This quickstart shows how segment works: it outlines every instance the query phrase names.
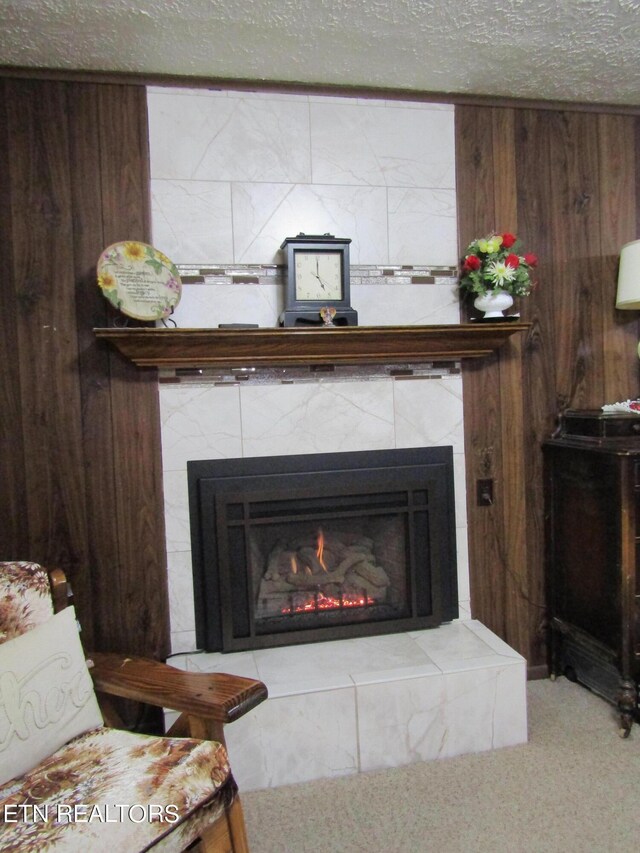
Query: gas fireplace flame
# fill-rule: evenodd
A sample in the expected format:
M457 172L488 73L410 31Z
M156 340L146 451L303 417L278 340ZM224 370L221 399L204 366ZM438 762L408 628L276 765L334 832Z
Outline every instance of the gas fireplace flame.
M323 592L311 593L305 602L282 608L281 613L284 615L332 610L359 608L375 605L376 603L375 599L364 593L347 593L337 597L325 595Z
M307 614L303 619L297 619L303 624L316 625L311 615L335 611L333 616L321 617L328 624L348 624L354 621L364 622L386 617L395 605L388 601L389 588L392 584L391 577L376 555L376 539L365 535L358 522L355 530L348 529L351 522L339 520L335 524L325 516L321 518L304 518L289 530L278 527L276 532L261 545L264 552L264 566L256 601L257 619L268 619L282 615ZM399 574L403 569L401 555L391 566ZM370 609L368 613L357 615L353 611ZM372 533L378 536L374 525Z
M319 528L317 536L317 548L316 555L319 563L324 571L327 573L328 569L323 559L324 547L325 542L322 528Z

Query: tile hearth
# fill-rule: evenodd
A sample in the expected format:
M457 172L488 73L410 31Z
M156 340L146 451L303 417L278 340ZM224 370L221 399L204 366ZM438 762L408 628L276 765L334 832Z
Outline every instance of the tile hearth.
M263 680L269 689L269 700L225 729L233 772L241 789L246 791L387 768L523 743L527 740L526 661L478 621L470 619L423 631L226 654L193 653L171 659L172 665L191 671L226 671Z

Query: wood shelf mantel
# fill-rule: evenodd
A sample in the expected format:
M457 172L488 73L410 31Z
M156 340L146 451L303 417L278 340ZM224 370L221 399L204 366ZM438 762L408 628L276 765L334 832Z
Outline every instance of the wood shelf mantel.
M530 323L513 322L452 325L303 328L214 329L124 328L94 328L97 338L108 341L138 367L186 368L223 367L227 368L293 366L326 364L343 365L444 361L486 357L503 345L510 336L529 329Z

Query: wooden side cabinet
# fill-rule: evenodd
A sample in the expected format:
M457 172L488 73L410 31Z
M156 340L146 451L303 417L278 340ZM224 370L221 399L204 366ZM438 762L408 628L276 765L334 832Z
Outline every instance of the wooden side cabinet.
M558 434L544 443L547 552L547 578L550 638L550 669L552 678L561 674L578 681L617 706L620 714L620 735L628 736L634 719L638 719L638 684L640 676L640 416L573 411L565 413Z

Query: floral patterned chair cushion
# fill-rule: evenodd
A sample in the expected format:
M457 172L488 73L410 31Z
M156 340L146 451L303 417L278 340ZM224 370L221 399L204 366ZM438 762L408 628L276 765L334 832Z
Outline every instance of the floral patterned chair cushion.
M0 643L14 638L48 621L53 614L53 610L48 573L39 564L28 562L0 562Z
M27 774L16 778L0 789L0 852L12 853L29 849L66 853L86 853L90 851L181 851L199 836L204 826L213 824L232 800L236 791L224 747L216 742L142 735L106 728L98 728L72 740Z

